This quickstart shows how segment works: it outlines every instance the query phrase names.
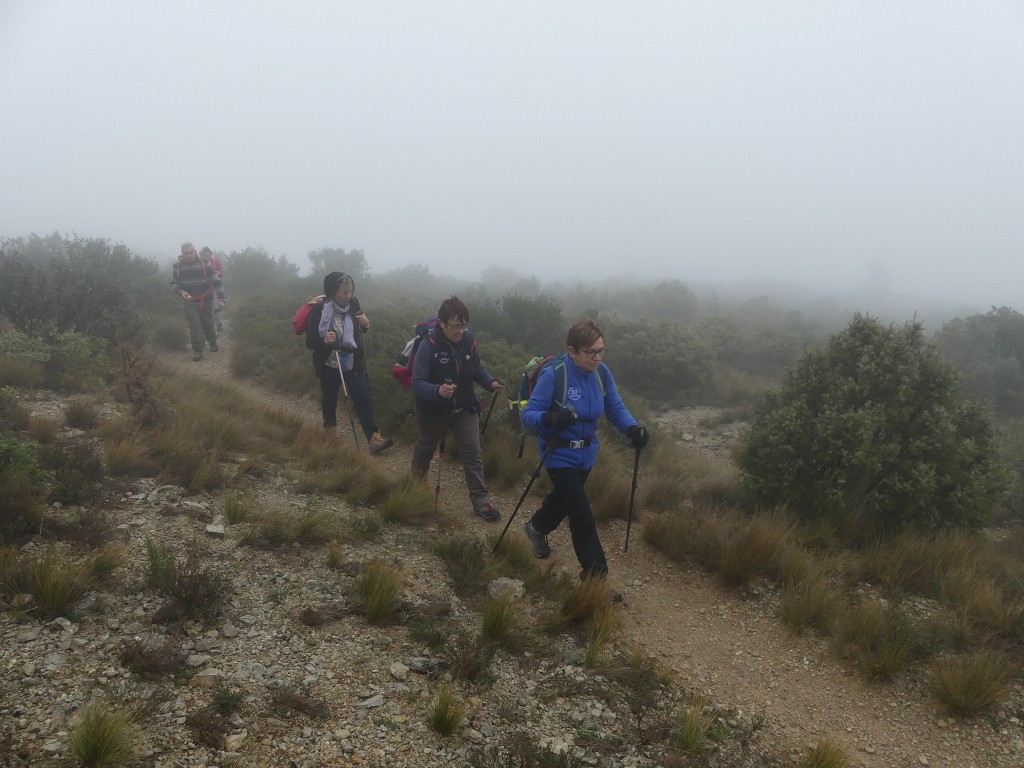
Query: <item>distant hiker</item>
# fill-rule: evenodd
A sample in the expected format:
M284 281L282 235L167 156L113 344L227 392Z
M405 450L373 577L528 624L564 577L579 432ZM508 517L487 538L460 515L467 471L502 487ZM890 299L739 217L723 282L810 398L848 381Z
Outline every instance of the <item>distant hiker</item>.
M475 514L490 522L499 520L500 516L485 485L479 429L480 402L474 391L474 382L492 392L504 391L504 384L490 374L480 359L474 335L468 330L469 312L464 303L454 295L442 302L437 314L437 325L425 338L416 351L412 380L418 435L412 454L412 473L421 478L426 476L435 449L449 428L458 445L470 498Z
M213 313L215 302L224 300L224 292L220 278L211 262L200 258L192 242L184 242L181 247L181 254L172 271L171 286L184 303L185 314L189 327L194 361L202 361L206 341L213 353L218 351L217 341Z
M555 366L549 365L542 370L527 404L521 413L523 427L538 433L538 450L542 456L551 439L555 441L545 465L554 487L544 499L540 508L524 526L537 558L547 558L550 552L547 536L568 516L575 555L582 567L581 578L607 576L608 567L584 485L598 455L597 421L603 414L626 437L633 448L642 448L650 440L647 428L639 426L622 401L609 370L605 370L604 387L597 372L607 353L601 329L591 319L582 319L573 324L567 335L567 353L565 361L566 391L566 407L559 407L555 384Z
M354 279L342 272L332 272L324 278L324 301L311 304L306 325L306 347L312 350L314 372L320 381L322 397L321 402L324 429L333 430L337 427L337 405L344 375L344 383L372 454L391 447L393 440L382 436L375 423L367 371L365 352L362 336L370 327L370 321L360 307L359 301L354 295Z
M200 251L200 255L203 260L208 261L212 264L218 276L223 282L224 270L222 263L213 253L209 246L204 246ZM215 329L218 334L223 333L223 323L221 313L226 301L226 297L217 299L214 309L214 317Z

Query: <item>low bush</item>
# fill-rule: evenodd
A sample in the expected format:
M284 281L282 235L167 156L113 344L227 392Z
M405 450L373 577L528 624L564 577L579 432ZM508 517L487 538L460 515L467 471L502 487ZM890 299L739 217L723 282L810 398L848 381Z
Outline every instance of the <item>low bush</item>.
M0 540L16 540L39 527L43 510L44 476L39 466L36 449L33 444L22 442L12 434L0 434Z

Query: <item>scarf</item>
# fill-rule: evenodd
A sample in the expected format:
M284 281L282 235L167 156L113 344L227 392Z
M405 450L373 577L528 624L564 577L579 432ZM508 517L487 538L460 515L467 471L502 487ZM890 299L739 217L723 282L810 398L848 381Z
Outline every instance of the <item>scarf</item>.
M320 337L324 338L329 331L334 330L339 338L341 348L356 349L356 344L354 330L354 321L348 315L352 305L338 306L333 300L325 302L318 330ZM349 351L339 350L338 355L343 370L353 370L353 353ZM328 367L337 367L337 361L333 354L328 357L327 363Z

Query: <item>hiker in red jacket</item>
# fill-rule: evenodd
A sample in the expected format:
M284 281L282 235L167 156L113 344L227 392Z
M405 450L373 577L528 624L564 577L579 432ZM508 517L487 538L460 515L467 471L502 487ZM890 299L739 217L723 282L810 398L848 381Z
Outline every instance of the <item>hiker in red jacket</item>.
M223 281L224 269L222 263L213 253L209 246L204 246L200 252L201 258L211 263L219 278ZM222 334L224 328L221 313L226 301L226 296L217 300L214 307L214 319L215 329L218 334Z

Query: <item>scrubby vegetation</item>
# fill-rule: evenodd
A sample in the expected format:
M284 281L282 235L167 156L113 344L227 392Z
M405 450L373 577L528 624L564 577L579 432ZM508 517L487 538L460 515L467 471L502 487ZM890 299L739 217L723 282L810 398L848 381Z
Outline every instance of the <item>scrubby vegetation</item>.
M753 416L735 466L702 458L659 430L644 459L635 512L645 540L669 556L714 572L723 588L749 597L775 593L780 619L795 630L826 636L836 656L867 678L884 682L907 674L925 677L939 705L964 718L988 711L1006 695L1007 682L1024 661L1024 501L1022 416L1024 320L1008 307L946 324L930 344L920 324L890 325L863 315L823 322L761 302L725 306L705 301L677 280L646 287L542 290L539 283L496 272L481 285L440 281L422 266L374 276L360 250L324 249L311 255L320 272L341 267L357 277L357 291L374 323L367 344L377 416L384 430L409 440L415 435L408 394L384 374L419 318L433 314L440 299L457 290L470 307L484 361L514 389L521 363L536 352L560 352L570 320L586 312L602 323L612 352L608 360L632 410L654 422L661 408L701 402L729 406L735 417ZM733 736L718 712L698 693L676 694L648 660L623 660L609 588L602 580L578 582L541 569L520 534L490 541L436 532L436 495L425 485L387 474L350 444L326 440L302 421L241 395L230 382L212 383L162 366L161 356L181 346L179 319L159 266L107 241L50 237L3 241L0 259L0 538L13 546L0 551L0 599L24 620L72 617L87 591L111 584L125 563L98 502L120 481L145 475L198 496L217 494L219 510L244 551L277 560L307 550L332 578L350 581L347 605L305 606L296 621L309 628L357 615L365 624L398 626L446 660L452 684L437 687L423 719L440 736L457 731L477 690L493 684L495 659L522 653L542 656L552 637L572 636L577 645L573 663L612 679L640 743L659 744L670 760L705 759ZM307 352L286 323L298 304L320 291L319 277L300 278L296 267L257 248L225 255L232 295L233 373L298 397L316 393ZM198 633L220 616L232 593L230 569L205 560L201 542L149 543L135 588L160 598L153 622ZM352 552L396 530L443 562L452 589L477 617L460 625L448 613L402 599L406 585L398 556L352 559ZM622 517L629 497L630 451L603 425L601 462L588 484L600 524ZM496 488L523 486L536 457L514 458L518 435L514 416L502 397L484 438L486 472ZM287 474L301 493L344 500L357 511L349 515L268 506L251 491L268 467ZM183 659L150 638L124 642L118 659L134 675L161 682L181 680ZM188 722L200 744L223 746L225 718L242 704L241 692L226 689ZM104 729L125 734L129 721L98 708L75 731L80 760L102 760ZM573 757L510 741L490 764L570 764ZM326 718L326 705L296 688L275 691L274 710ZM65 402L60 420L34 416L25 393L36 386L58 390ZM529 606L508 592L487 598L488 585L501 575L520 579L531 597ZM845 753L826 738L807 757L807 765L844 765ZM65 295L66 282L96 287L87 301ZM268 602L287 601L288 583L265 586ZM44 302L68 303L67 311L45 314L37 309ZM928 619L911 609L917 599L935 603ZM654 712L651 701L689 702Z

